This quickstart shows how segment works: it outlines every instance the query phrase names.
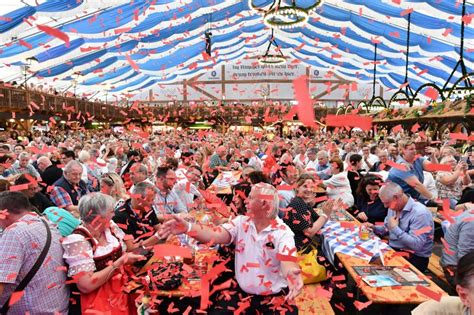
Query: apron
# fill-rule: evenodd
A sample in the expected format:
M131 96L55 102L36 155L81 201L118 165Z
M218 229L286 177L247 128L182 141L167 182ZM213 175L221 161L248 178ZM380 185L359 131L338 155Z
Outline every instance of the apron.
M128 295L122 290L127 280L125 276L120 273L116 273L109 280L96 290L86 294L81 292L80 301L82 314L98 314L98 312L102 314L129 314L128 299ZM97 271L103 270L111 263L121 257L123 253L120 242L110 253L93 258ZM94 252L97 247L96 243L89 231L79 226L73 233L82 235L90 242ZM112 230L110 232L115 236Z

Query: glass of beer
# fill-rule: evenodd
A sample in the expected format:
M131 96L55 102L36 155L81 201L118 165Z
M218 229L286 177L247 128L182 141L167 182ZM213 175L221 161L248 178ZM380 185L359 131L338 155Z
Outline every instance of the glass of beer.
M361 226L359 234L361 240L366 241L369 239L370 233L369 229L365 226Z

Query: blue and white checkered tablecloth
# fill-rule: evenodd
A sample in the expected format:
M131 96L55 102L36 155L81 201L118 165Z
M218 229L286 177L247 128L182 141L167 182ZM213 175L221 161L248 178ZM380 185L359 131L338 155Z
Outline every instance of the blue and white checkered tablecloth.
M369 262L374 257L378 256L377 243L380 249L385 252L391 248L388 245L380 240L377 236L371 236L369 240L364 241L359 238L359 228L355 224L353 229L347 226L343 227L340 222L332 221L328 221L321 230L321 234L323 237L323 245L322 247L325 257L334 265L335 254L339 252L345 254L363 259Z

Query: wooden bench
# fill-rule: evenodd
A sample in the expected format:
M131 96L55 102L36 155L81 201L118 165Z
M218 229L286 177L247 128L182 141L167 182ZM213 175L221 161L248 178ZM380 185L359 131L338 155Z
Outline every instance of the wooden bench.
M321 284L310 284L304 286L303 291L297 298L296 301L299 310L299 314L304 315L310 315L314 314L323 315L333 315L335 314L327 298L321 296L317 291Z
M440 264L440 257L434 254L432 254L430 258L429 263L428 269L438 278L444 282L448 284L449 284L445 276L443 269Z

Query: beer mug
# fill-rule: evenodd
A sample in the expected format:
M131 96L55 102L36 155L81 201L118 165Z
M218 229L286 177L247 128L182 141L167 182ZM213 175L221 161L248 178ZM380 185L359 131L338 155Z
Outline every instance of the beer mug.
M361 240L366 241L369 239L370 233L369 229L365 226L361 226L359 234Z

